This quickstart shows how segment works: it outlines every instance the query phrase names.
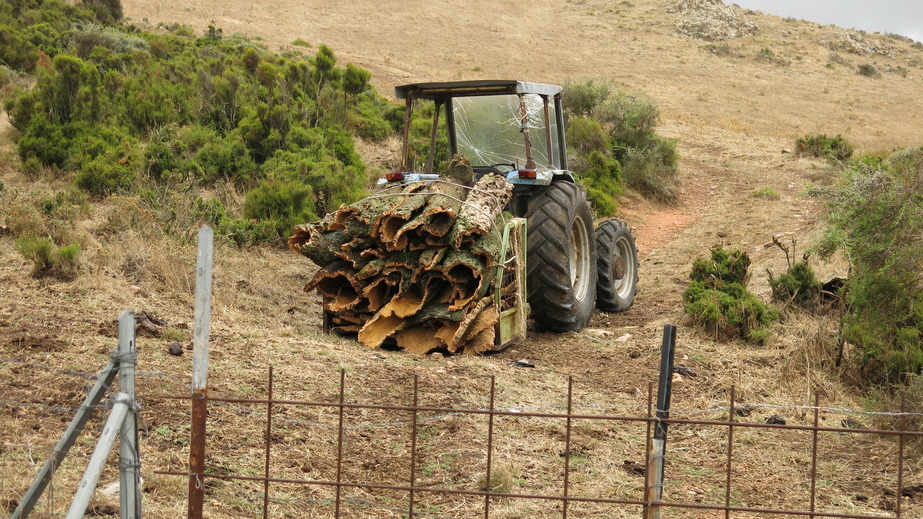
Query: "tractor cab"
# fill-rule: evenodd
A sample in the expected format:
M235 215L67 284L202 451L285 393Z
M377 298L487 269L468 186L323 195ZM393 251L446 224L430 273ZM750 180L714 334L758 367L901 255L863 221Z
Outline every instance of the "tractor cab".
M509 80L479 80L471 81L408 84L396 87L395 96L406 101L402 156L399 171L387 175L387 181L436 179L439 165L457 154L469 160L476 177L489 173L501 174L517 186L517 195L527 194L529 186L546 186L556 179L574 180L567 166L561 86ZM432 101L432 118L428 130L428 147L413 143L413 127L413 112L420 101Z

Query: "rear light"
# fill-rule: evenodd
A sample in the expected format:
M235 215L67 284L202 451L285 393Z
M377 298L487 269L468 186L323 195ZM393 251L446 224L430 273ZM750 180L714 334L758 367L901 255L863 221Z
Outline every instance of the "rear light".
M519 170L518 175L519 179L536 179L536 170Z
M384 176L388 182L402 181L404 178L404 173L399 172L396 172L392 173L388 173Z

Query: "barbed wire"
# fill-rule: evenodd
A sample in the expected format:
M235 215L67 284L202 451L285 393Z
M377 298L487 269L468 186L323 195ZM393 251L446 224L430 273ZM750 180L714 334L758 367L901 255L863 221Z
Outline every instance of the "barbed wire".
M71 375L87 379L94 380L98 379L103 370L97 373L93 373L77 370L61 368L39 364L34 362L0 356L0 362L6 362L18 364L25 366L63 374ZM176 381L181 381L177 376L161 371L146 371L136 370L135 375L141 377L149 377L170 378ZM132 358L126 357L120 357L116 351L110 357L117 360L127 360L136 359L136 353L132 354Z

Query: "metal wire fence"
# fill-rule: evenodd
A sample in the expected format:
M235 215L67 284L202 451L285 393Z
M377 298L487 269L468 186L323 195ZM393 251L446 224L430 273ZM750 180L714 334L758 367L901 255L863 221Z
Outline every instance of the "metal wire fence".
M582 406L573 399L573 379L569 378L566 405L544 409L496 408L496 382L490 378L488 406L460 408L420 405L419 376L413 377L413 390L406 405L351 402L346 399L346 375L341 370L338 398L328 401L280 400L273 395L273 372L269 369L267 398L208 397L208 406L233 406L239 411L261 418L263 463L258 472L251 467L246 474L208 469L201 473L173 470L159 473L187 477L208 489L208 480L254 484L261 488L249 492L264 518L278 505L298 494L292 488L325 490L302 495L324 497L302 500L322 517L360 517L353 510L364 502L375 503L379 514L396 517L449 516L433 510L465 510L459 516L494 517L494 510L507 508L495 517L509 517L510 503L543 502L552 504L537 516L582 517L659 517L661 513L676 517L825 517L859 519L917 517L921 510L908 511L906 478L907 440L923 437L923 432L905 430L906 419L918 413L874 413L894 420L894 429L873 429L844 420L840 427L822 424L832 414L861 412L820 406L770 406L808 413L808 424L767 423L741 420L753 408L770 404L737 406L733 389L727 406L684 412L674 410L674 416L693 416L700 413L725 414L724 419L656 418L652 387L648 387L648 406L623 406L623 414L607 414L592 406ZM894 462L886 465L894 485L883 494L893 496L890 506L878 506L878 512L851 504L838 507L823 495L830 493L830 480L819 468L826 452L844 444L844 437L878 438L895 445ZM670 423L679 430L722 431L725 456L721 473L711 473L710 482L721 490L705 501L691 492L682 492L683 485L656 479L652 473L652 429L659 423ZM740 496L738 474L747 470L747 431L779 431L794 445L808 447L801 486L808 487L803 500L792 507L793 499L753 499ZM529 429L529 421L555 421L562 424L563 451L557 454L559 484L537 491L517 491L517 486L502 483L504 449L498 447L512 427ZM644 483L626 491L614 491L606 495L587 495L581 482L589 476L601 477L584 470L588 462L577 435L586 433L589 422L600 427L633 427L644 431L627 444L635 459L646 460L637 467L619 467L644 476ZM452 481L433 482L433 459L442 459L431 439L440 435L438 422L449 423L454 416L481 421L483 435L465 455L479 458L480 475L452 485ZM286 457L284 436L299 426L325 428L335 451L332 464L310 471L312 477L298 477L278 464L278 456ZM354 435L359 431L398 429L389 436L403 445L409 436L409 446L396 455L401 463L392 462L379 473L369 466L373 453L357 453ZM287 418L280 413L299 408L327 418L315 421ZM648 491L659 484L668 489L661 500L650 500ZM397 415L404 418L369 422L369 416L378 416ZM209 453L208 462L227 467ZM188 397L163 396L158 398L188 400ZM388 434L375 441L387 444Z
M496 407L496 381L485 382L486 406L421 406L418 376L406 404L380 404L348 401L346 373L341 371L337 397L313 401L280 399L273 393L274 376L271 368L266 379L266 398L208 397L209 415L209 436L218 435L222 413L245 418L252 426L247 441L261 443L262 463L233 471L242 464L221 457L234 453L218 448L206 450L205 472L192 474L187 470L160 470L161 474L192 478L206 489L205 496L210 499L215 482L240 483L239 487L225 489L254 506L238 516L289 516L292 510L309 510L308 517L514 517L510 509L537 510L536 517L639 517L657 512L673 517L832 517L861 519L923 516L915 498L923 488L907 443L923 436L923 432L907 430L906 421L921 417L921 413L864 411L819 405L738 404L732 387L728 404L693 410L672 409L672 418L660 421L654 413L653 388L648 388L647 405L606 405L582 403L573 398L571 378L564 405ZM801 463L801 499L772 497L770 488L762 501L743 491L755 432L770 431L793 446L807 447ZM858 450L876 440L890 446L892 459L878 467L892 487L886 489L879 480L865 486L876 487L887 502L856 507L856 503L837 504L826 498L838 482L821 467L832 450ZM535 456L551 457L558 485L531 486L522 482L506 483L510 451L502 445L507 434L547 434L547 423L560 423L561 452L535 451ZM457 446L437 444L442 432L472 422L482 426L465 433L483 435L467 439L472 447L461 455L477 460L478 473L461 481L435 480L432 475ZM321 431L333 453L328 464L313 467L307 478L288 468L292 459L287 438L307 429ZM708 480L715 487L705 496L687 484L688 475L701 469L682 469L687 452L682 443L699 434L725 457L719 468L696 480ZM586 469L592 464L583 448L588 430L603 431L617 427L642 433L601 439L625 444L625 458L642 461L632 468L614 459L608 466ZM651 428L663 422L674 425L675 437L668 440L666 478L658 483L649 480ZM587 493L583 479L600 476L606 470L636 472L643 484L594 488L598 494ZM377 455L362 454L363 436L374 436L367 444L410 444L389 455L393 460L379 472L363 465ZM807 418L800 424L764 423L747 419L756 410L799 413ZM1 357L6 362L92 381L98 375ZM40 408L65 416L77 408L13 400L0 400L5 407ZM160 372L138 372L139 376L189 389L189 382ZM4 439L3 452L23 451L41 462L41 450ZM651 484L664 485L665 495L659 502L644 498ZM849 416L873 418L875 425L890 422L890 428L872 428L856 422ZM190 400L190 396L150 396L145 400ZM860 504L868 496L851 490Z

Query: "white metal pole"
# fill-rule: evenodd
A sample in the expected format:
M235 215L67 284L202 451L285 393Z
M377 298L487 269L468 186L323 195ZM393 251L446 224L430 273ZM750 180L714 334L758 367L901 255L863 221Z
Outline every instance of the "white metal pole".
M82 404L49 458L34 480L19 506L12 514L12 519L21 519L29 515L46 487L51 480L56 469L63 460L81 433L85 425L92 416L95 408L106 394L115 377L119 370L119 363L114 357L97 377L97 381Z
M131 397L126 393L120 392L115 394L113 399L114 405L95 449L88 464L74 497L73 501L66 517L68 519L82 519L91 499L95 492L103 468L124 420L131 402Z
M120 365L119 379L120 383L120 390L128 395L130 400L127 414L122 424L119 437L120 455L120 513L122 519L138 519L141 513L140 470L140 457L136 413L135 374L137 355L135 340L135 332L136 322L134 312L126 310L119 317L119 343L118 354Z

